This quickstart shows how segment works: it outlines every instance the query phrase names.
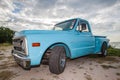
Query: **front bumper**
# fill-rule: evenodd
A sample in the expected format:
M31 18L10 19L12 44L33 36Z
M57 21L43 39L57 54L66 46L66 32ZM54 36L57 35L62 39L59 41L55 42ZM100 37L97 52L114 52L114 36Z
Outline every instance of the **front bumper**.
M12 55L13 55L15 60L19 65L25 69L30 69L31 60L27 58L24 56L17 55L19 54L16 50L12 50Z

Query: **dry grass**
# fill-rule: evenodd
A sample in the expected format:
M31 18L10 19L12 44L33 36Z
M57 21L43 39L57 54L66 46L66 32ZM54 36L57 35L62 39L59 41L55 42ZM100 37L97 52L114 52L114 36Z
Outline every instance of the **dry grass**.
M0 60L3 60L4 58L5 57L0 55Z
M86 75L85 78L88 80L92 80L92 77L90 75Z
M117 80L120 80L120 78L117 78Z
M11 71L6 71L8 70L0 72L0 80L11 80L11 77L12 79L15 75L16 74Z
M101 64L102 68L107 69L111 68L116 69L118 68L110 65L102 65Z
M0 69L7 69L9 67L4 64L1 64L0 67Z
M5 51L8 49L12 49L13 46L11 45L4 45L0 44L0 50Z
M90 67L89 70L93 70L94 69Z
M5 58L12 59L14 58L12 56L9 56Z
M5 47L3 46L7 47L13 45L9 43L0 43L0 47Z
M56 75L54 75L53 78L58 79L60 78Z
M101 64L107 62L112 63L115 62L113 63L118 63L120 61L114 57L106 57L104 58L98 58L96 61L96 62Z
M120 65L117 67L120 68Z
M10 60L8 61L3 61L3 64L0 64L0 69L7 69L11 67L18 67L18 66L14 61Z
M46 80L44 79L40 79L32 78L29 80Z
M110 63L114 63L112 62L116 63L120 62L120 59L119 61L116 57L112 56L102 57L98 57L100 56L93 54L95 55L92 54L87 56L87 57L93 61L97 61L96 62L101 64L106 62Z
M84 69L84 67L80 66L81 67L77 67L80 69Z
M42 80L46 80L44 79L39 79Z
M119 62L119 60L118 60L114 57L104 57L106 58L102 58L102 60L114 62Z
M117 76L120 76L120 73L116 73Z
M0 60L4 60L0 62L2 62L0 65L0 69L5 69L9 67L17 67L17 64L15 62L13 57L11 56L0 55ZM7 61L6 62L6 60L7 60Z

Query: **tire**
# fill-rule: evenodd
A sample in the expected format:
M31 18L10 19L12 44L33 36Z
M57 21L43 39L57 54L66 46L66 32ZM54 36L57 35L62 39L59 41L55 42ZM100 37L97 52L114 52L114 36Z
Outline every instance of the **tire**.
M101 52L100 57L106 57L107 55L107 44L105 43L103 43L101 48Z
M49 62L49 69L51 73L58 74L62 73L64 71L66 64L66 53L64 47L60 46L55 46L52 50L50 55Z

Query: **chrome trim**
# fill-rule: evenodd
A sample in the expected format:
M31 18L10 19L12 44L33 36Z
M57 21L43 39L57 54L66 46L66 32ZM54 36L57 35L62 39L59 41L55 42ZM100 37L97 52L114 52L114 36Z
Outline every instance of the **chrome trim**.
M23 57L20 56L14 53L12 54L14 57L15 61L19 64L25 69L30 69L31 65L29 64L31 64L31 60L29 58Z
M11 39L18 39L26 37L24 36L20 36L18 37L14 37Z
M22 60L31 60L24 57L18 56L18 55L13 53L12 55L15 57L16 57Z
M24 37L25 41L25 50L27 57L28 55L28 50L27 41L26 37Z
M28 51L27 40L25 36L20 36L22 37L14 37L13 40L15 39L19 39L23 40L25 45L24 44L25 50L24 48L25 52L25 53L21 51L15 50L16 51L24 55L28 56ZM14 43L13 41L13 46L20 47L22 48L22 46L18 46L14 45ZM18 45L19 45L19 44L18 43Z
M26 54L22 52L17 50L13 50L13 53L19 53L24 55Z

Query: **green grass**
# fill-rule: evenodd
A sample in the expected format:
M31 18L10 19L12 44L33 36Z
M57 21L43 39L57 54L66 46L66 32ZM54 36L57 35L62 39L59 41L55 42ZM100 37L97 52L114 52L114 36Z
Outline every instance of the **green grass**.
M109 49L108 47L108 56L116 56L120 57L120 49L118 49L110 47Z

